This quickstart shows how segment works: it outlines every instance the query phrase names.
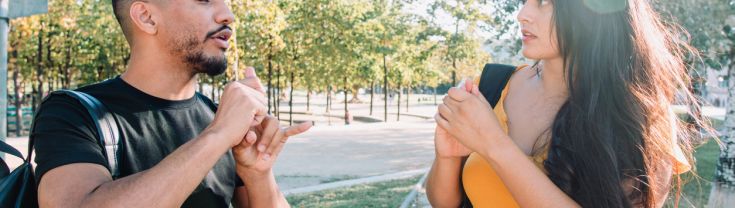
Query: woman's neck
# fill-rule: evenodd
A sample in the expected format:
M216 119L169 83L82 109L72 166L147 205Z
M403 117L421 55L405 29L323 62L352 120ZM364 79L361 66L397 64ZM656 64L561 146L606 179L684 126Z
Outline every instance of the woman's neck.
M541 60L538 67L541 67L540 74L540 78L542 82L542 85L545 91L556 94L568 95L567 79L564 68L564 64L563 60L560 56L559 58L547 59Z

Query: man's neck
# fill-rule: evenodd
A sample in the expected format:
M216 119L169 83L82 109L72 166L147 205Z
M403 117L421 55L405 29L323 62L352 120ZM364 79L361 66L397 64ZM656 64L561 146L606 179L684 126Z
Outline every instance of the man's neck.
M197 75L188 70L182 60L175 60L171 57L155 51L149 51L148 53L142 52L137 52L131 53L131 58L127 69L121 76L122 80L139 90L156 97L168 100L184 100L193 97L196 89L197 79Z

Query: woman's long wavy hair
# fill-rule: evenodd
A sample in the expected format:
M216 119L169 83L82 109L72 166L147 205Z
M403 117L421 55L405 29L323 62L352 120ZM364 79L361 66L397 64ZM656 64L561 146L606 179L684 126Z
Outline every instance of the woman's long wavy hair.
M672 104L675 100L693 105L698 104L689 90L690 81L683 58L696 53L682 39L684 33L679 29L663 22L660 17L651 7L649 0L553 0L554 9L553 20L560 52L563 57L569 96L557 114L551 128L548 157L544 166L553 182L583 207L651 207L660 206L659 194L668 193L672 183L660 184L657 174L665 168L671 168L673 145L680 145L687 156L691 157L688 140L695 131L673 118ZM698 118L699 125L704 125Z

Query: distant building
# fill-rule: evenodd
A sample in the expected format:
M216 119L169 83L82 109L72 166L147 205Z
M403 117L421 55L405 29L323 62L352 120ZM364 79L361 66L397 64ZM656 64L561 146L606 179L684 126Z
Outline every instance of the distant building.
M710 105L718 107L723 107L727 104L728 94L728 86L727 69L721 69L719 70L707 67L709 68L706 71L706 80L705 89L703 90L702 97L705 102L705 105Z

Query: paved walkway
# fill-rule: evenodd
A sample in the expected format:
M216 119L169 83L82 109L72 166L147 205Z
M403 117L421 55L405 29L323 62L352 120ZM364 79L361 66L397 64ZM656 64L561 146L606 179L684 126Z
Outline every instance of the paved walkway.
M274 170L282 189L289 189L315 185L328 182L387 174L426 168L430 166L434 156L433 135L434 123L430 121L418 122L382 123L345 126L316 126L308 132L290 139Z
M283 190L307 187L331 182L404 172L427 168L431 165L434 155L433 137L434 125L433 121L402 122L331 126L324 125L315 127L304 134L291 138L274 168L278 182ZM26 155L27 137L8 138L8 142ZM21 160L10 156L6 156L9 165L13 168L20 164Z

